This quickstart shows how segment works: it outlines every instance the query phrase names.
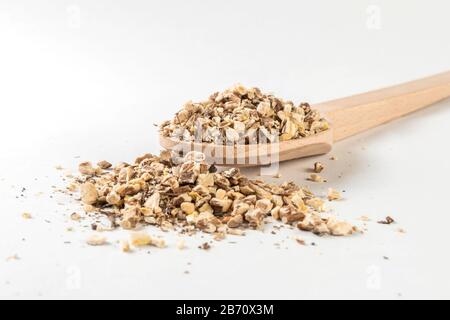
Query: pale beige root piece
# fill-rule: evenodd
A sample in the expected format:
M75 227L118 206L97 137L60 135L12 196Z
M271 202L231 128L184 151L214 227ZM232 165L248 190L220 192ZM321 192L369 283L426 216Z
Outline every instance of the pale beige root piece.
M99 235L95 234L90 236L89 237L86 241L87 244L91 246L102 246L107 244L107 240L106 237Z
M176 246L178 250L182 250L186 249L186 244L184 240L178 240L176 244Z
M84 175L95 175L96 171L96 170L92 165L90 162L84 162L79 165L79 172Z
M346 222L338 221L333 217L329 218L327 222L327 226L330 231L331 235L338 236L345 236L350 235L357 231L356 227L355 227L350 224Z
M26 220L32 219L32 215L30 213L26 212L22 213L22 218Z
M90 182L87 182L82 184L80 188L81 198L82 202L87 205L92 205L96 203L98 198L98 193L94 184Z
M130 234L130 241L131 245L135 247L150 246L154 246L160 248L165 248L166 244L164 240L159 238L152 237L148 234L143 232L134 232Z
M151 236L145 233L141 232L134 232L136 233L131 233L130 238L130 242L132 246L137 247L146 246L151 245L153 240Z
M342 199L341 193L331 188L329 188L327 197L329 201L333 201Z
M77 183L70 183L70 184L66 186L68 187L66 187L68 191L72 192L76 192L78 190L79 186Z
M311 174L307 180L318 183L322 183L327 181L323 179L320 175L316 174Z
M120 243L121 248L122 252L126 253L131 252L131 248L129 243L130 242L126 240L122 240Z
M81 220L81 216L77 213L73 213L70 215L70 219L74 221L79 221Z
M20 260L20 259L19 255L15 254L11 256L10 256L5 259L7 263L8 262L12 261L16 261Z

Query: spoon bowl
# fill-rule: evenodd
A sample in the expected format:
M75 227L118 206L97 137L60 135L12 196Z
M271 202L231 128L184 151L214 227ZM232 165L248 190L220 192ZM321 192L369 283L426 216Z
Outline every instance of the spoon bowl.
M242 167L247 166L259 166L316 155L324 154L330 151L334 142L338 141L391 121L433 104L450 96L450 71L433 76L378 90L340 99L322 103L312 106L313 109L317 109L331 124L331 128L318 134L304 138L268 144L232 145L217 145L209 143L184 142L177 139L160 136L160 145L166 149L176 151L186 154L191 151L204 152L207 161L218 165Z
M242 145L219 145L207 143L184 142L174 138L170 138L160 135L160 145L166 149L175 151L185 155L192 151L200 152L204 153L208 163L224 166L247 167L268 165L275 163L311 156L328 153L332 149L333 137L333 131L329 129L318 134L304 138L274 143L269 143Z

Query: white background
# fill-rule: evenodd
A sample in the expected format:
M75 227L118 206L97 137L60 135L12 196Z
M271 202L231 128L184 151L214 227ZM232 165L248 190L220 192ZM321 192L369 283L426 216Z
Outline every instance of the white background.
M345 200L330 206L339 217L361 225L357 218L365 214L372 219L365 234L348 238L321 238L290 229L272 236L270 230L214 244L208 253L196 248L207 239L199 236L185 240L190 248L181 252L175 248L176 235L164 234L169 246L166 250L152 249L123 254L114 241L128 236L122 232L108 233L111 245L99 248L88 247L84 242L90 230L68 221L69 214L80 209L77 204L63 195L53 194L51 186L63 186L56 164L72 170L83 160L129 161L146 152L158 152L157 130L151 125L169 119L186 100L199 100L239 82L249 86L256 86L292 101L319 102L410 80L450 69L450 26L448 1L192 1L16 1L0 0L0 142L0 298L286 298L449 298L450 281L448 184L450 178L448 140L450 129L450 100L398 121L337 144L333 152L339 160L330 162L326 156L282 164L282 177L308 186L306 169L319 158L326 164L327 185L311 185L311 189L322 195L329 186L345 191ZM395 225L383 226L375 223L389 214L399 222ZM299 246L292 236L299 236L318 246ZM34 219L27 221L20 218L23 211L31 212ZM16 253L20 260L6 260ZM406 234L397 233L398 228L406 229ZM72 224L74 232L64 231Z

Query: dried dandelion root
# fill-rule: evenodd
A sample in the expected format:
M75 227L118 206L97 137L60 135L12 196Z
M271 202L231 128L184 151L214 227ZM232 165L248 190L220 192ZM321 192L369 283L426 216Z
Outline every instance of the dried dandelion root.
M237 85L221 93L217 92L211 95L207 101L197 103L187 102L182 110L178 112L173 120L165 122L159 127L163 135L185 141L193 141L220 144L236 143L241 144L252 144L264 142L285 141L310 136L329 129L329 124L316 110L312 110L308 103L302 103L296 107L291 101L285 101L272 95L263 94L258 88L246 88L241 85ZM199 128L201 123L202 132L200 140L196 134Z
M307 189L290 182L280 184L269 184L259 180L251 180L242 174L239 169L234 168L221 172L203 162L192 161L201 157L195 154L188 155L181 161L172 158L170 153L164 151L160 157L148 154L138 158L134 164L121 163L107 171L100 172L94 168L95 175L83 174L75 179L80 186L81 200L88 212L104 214L111 220L112 226L133 230L139 225L155 225L166 231L175 230L189 234L199 231L211 234L218 239L223 239L226 234L237 235L244 235L246 229L263 230L268 219L276 220L317 234L342 235L352 234L353 226L321 218L325 209L324 200L317 197ZM130 244L134 246L150 245L160 247L165 247L164 241L141 233L132 233Z
M385 219L385 220L378 221L379 224L389 225L395 223L395 221L392 217L388 216Z
M120 242L120 244L122 252L127 253L131 251L131 248L129 242L126 240L124 240Z
M26 212L22 213L22 218L26 220L32 219L32 215L30 213Z
M166 246L164 239L154 238L147 234L142 232L135 232L130 235L130 239L131 245L135 247L150 246L154 246L160 248L165 248Z
M311 174L308 178L307 180L318 183L322 183L327 181L323 179L320 175L316 174Z
M98 235L91 235L86 241L87 244L91 246L101 246L107 244L107 240L105 237Z
M328 195L327 197L329 201L333 201L342 199L341 193L331 188L329 188L328 191Z
M316 173L321 173L324 169L324 167L322 163L318 162L317 161L314 165L313 171Z

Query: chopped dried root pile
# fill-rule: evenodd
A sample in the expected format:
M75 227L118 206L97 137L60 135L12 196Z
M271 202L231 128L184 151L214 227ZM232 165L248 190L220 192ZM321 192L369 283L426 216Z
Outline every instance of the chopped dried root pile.
M302 103L295 107L292 101L285 101L272 95L264 94L257 88L247 89L240 84L221 93L217 92L210 96L207 101L197 103L189 102L185 104L182 110L178 112L173 120L161 124L161 131L164 136L190 142L193 141L220 144L251 144L265 142L285 141L310 136L329 129L329 123L316 111L311 109L309 103Z
M174 160L169 152L163 152L160 157L148 154L138 158L134 164L121 163L113 167L104 162L95 167L88 163L81 163L80 168L81 175L71 183L79 186L81 200L85 206L86 211L107 215L111 222L113 228L134 229L140 224L157 225L164 231L173 230L190 234L200 231L213 234L215 239L223 239L226 234L243 235L245 229L254 229L263 230L267 220L273 219L319 235L328 235L343 236L352 234L357 229L348 223L337 221L333 218L324 217L324 200L317 197L307 189L288 182L280 185L268 184L259 180L252 180L243 175L238 169L234 168L218 173L216 168L205 163L194 161L199 156L193 153L189 154L181 161ZM132 245L145 243L164 248L164 242L138 233L133 236Z

